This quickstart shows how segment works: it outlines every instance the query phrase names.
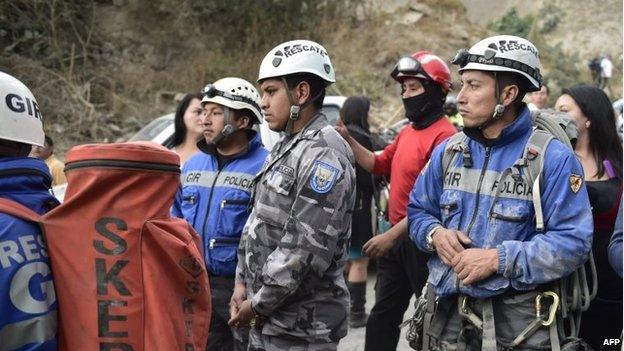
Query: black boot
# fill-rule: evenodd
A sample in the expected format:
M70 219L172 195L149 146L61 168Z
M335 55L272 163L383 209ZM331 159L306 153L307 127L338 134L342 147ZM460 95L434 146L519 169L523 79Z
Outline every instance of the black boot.
M357 328L366 326L368 315L365 310L366 294L366 282L348 282L348 287L351 297L351 308L350 313L349 324L351 328Z

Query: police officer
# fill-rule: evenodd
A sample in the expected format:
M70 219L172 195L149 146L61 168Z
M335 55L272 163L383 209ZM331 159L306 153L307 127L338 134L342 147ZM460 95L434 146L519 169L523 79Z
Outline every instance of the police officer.
M235 291L231 300L232 325L244 325L251 321L250 350L335 350L339 341L347 332L349 295L343 275L350 232L352 211L355 199L355 174L352 154L345 142L320 112L327 86L335 81L335 73L326 50L320 44L307 40L296 40L280 44L269 52L261 63L258 80L263 93L261 105L269 128L285 134L275 146L267 162L256 179L255 199L252 213L246 227L240 249Z
M581 167L572 150L557 140L551 141L545 150L527 149L529 159L543 153L544 161L541 177L541 207L543 211L544 229L538 233L531 187L527 179L527 164L517 162L523 155L532 130L530 111L522 101L526 92L539 90L541 79L538 51L532 43L520 37L501 35L482 40L467 51L460 51L453 62L459 65L462 85L457 100L464 123L462 142L449 147L455 137L437 147L426 170L418 179L410 197L408 212L410 237L420 249L433 254L429 262L429 283L438 299L428 335L432 337L428 345L434 349L481 348L494 351L498 347L530 349L558 349L559 345L556 339L556 321L549 331L545 317L556 310L555 294L541 292L552 288L552 283L566 276L584 263L591 248L592 234L592 218ZM457 155L445 167L443 160L451 154ZM501 178L503 172L514 176Z
M11 350L57 350L57 305L49 262L41 231L36 224L0 212L0 349ZM52 179L47 166L42 160L27 157L33 146L43 147L44 143L44 134L41 114L35 98L31 92L22 82L10 75L0 71L0 154L0 198L12 200L42 215L59 203L50 193Z
M262 145L259 135L251 128L253 124L261 123L262 119L259 94L252 84L240 78L227 77L206 86L203 91L204 95L202 100L204 137L198 144L200 151L190 158L183 166L181 180L182 185L176 196L172 211L174 215L185 219L191 224L201 237L208 271L210 275L212 302L212 315L207 350L247 350L248 330L230 328L227 323L230 318L228 304L234 288L234 277L237 261L237 250L244 225L247 218L253 178L260 170L269 152Z

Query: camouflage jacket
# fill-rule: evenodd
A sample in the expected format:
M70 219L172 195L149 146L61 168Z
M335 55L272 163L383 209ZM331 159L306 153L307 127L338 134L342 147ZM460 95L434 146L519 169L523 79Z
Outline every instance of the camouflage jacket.
M267 317L262 333L268 335L285 335L312 343L336 342L346 334L349 296L343 276L350 233L351 218L355 197L355 178L353 154L346 143L327 121L324 115L317 115L296 135L289 139L283 137L275 146L257 179L252 212L245 226L238 254L237 283L245 283L248 297L257 312Z

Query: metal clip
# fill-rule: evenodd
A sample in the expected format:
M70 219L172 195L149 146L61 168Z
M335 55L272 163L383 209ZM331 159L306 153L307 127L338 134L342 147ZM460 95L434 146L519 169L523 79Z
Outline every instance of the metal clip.
M536 310L541 308L541 301L542 297L549 297L553 299L553 301L550 307L548 318L547 320L541 322L543 326L550 326L555 320L556 314L559 304L559 296L555 293L551 291L547 291L540 294L536 296ZM537 316L541 318L539 314ZM542 312L537 312L540 313Z

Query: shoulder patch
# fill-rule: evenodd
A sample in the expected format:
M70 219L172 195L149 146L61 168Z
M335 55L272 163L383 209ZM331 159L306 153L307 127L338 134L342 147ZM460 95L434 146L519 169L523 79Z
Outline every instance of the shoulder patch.
M321 161L315 161L312 169L312 173L310 179L310 186L315 192L320 193L326 193L331 190L337 179L339 173L339 169L333 166L328 164Z
M581 176L573 173L570 176L569 181L571 189L575 194L579 191L583 182L583 180Z

